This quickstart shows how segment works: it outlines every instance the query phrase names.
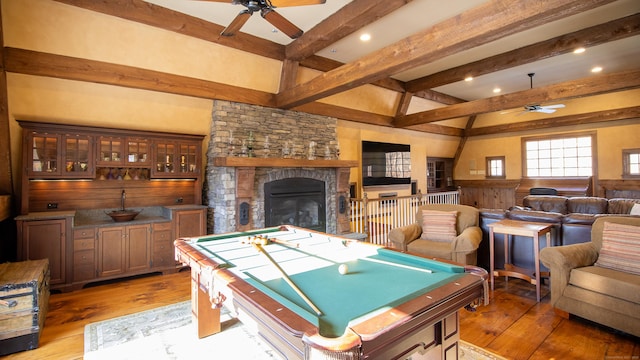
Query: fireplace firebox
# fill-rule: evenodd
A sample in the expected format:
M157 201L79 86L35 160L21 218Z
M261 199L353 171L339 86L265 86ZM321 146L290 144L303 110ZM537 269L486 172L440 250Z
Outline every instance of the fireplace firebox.
M264 184L264 194L265 226L276 226L286 224L293 225L317 231L326 232L326 206L325 185L324 181L308 178L289 178L268 182Z

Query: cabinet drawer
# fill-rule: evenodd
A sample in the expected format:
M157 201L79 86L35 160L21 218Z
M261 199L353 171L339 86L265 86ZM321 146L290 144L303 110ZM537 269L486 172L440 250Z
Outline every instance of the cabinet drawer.
M159 222L157 223L153 223L153 229L154 231L171 230L172 224L171 222Z
M79 240L74 240L74 251L85 250L91 250L95 249L95 240L93 239L83 239Z
M96 228L91 228L89 229L75 229L74 232L74 239L95 239Z
M153 246L153 252L156 253L171 253L171 255L174 251L173 243L170 241L154 241Z
M95 264L95 252L92 250L82 250L80 251L74 251L74 266L91 265Z

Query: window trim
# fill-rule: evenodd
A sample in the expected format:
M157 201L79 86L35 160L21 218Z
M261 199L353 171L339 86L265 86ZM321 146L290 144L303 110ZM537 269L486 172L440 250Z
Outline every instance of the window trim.
M591 148L592 170L592 175L589 176L596 179L598 172L597 143L597 132L593 131L582 131L584 132L563 133L544 135L540 136L524 137L521 138L521 170L522 178L551 178L548 176L527 176L527 172L526 143L529 141L552 140L564 138L569 138L589 136L591 137ZM580 178L584 176L556 176L552 178L562 179L563 178Z
M486 167L485 179L506 179L506 161L505 156L487 156L485 159ZM492 175L491 173L491 169L490 162L496 160L501 161L502 163L502 171L503 169L502 175Z
M630 161L629 155L636 154L640 155L640 148L635 148L631 149L622 149L622 179L640 179L640 174L630 174Z

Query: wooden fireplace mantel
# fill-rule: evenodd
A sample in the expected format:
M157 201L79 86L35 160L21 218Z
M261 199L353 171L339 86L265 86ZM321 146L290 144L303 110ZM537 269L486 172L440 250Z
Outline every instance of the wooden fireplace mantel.
M214 160L214 165L224 167L291 167L314 168L349 168L358 166L358 161L354 160L326 160L322 159L318 160L296 159L274 158L239 157L216 157Z

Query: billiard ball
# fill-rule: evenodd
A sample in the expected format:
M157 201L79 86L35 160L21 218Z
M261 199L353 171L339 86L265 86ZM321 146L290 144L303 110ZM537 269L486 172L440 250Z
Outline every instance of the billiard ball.
M344 275L348 273L348 266L345 264L341 264L338 269L339 273L342 275Z

